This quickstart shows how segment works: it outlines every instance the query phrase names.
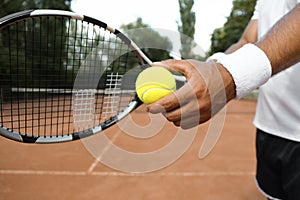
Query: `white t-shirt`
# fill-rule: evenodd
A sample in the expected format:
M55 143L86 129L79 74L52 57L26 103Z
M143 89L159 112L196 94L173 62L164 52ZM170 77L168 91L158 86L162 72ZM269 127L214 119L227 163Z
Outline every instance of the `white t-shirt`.
M262 86L260 88L259 96L257 105L256 114L254 121L254 125L258 128L264 131L280 137L300 142L300 62L290 68L274 76L266 83ZM258 19L258 38L262 37L278 20L295 6L300 0L261 0L257 2L254 14L252 19Z

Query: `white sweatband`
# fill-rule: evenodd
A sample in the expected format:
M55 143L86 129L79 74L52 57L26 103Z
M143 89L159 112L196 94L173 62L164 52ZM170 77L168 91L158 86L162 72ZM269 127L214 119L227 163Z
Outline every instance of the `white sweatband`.
M207 62L214 60L218 60L226 55L227 54L220 52L216 52L218 53L215 53L211 56L206 59L206 63Z
M247 44L243 46L243 47L231 54L227 54L227 55L220 58L217 62L223 65L228 71L232 75L236 88L236 98L239 99L248 94L255 89L263 84L268 81L272 74L272 68L269 60L265 53L259 48L253 44Z

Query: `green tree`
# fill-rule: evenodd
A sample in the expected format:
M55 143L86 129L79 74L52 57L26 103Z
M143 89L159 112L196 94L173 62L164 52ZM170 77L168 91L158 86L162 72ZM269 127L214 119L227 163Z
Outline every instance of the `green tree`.
M234 43L238 41L247 25L253 13L256 2L256 0L233 0L233 6L230 14L226 22L223 27L215 29L211 37L211 48L209 54L211 55L216 52L222 52L226 50L228 48Z
M143 22L141 18L138 18L135 22L124 25L121 26L121 29L125 31L129 38L131 38L138 46L142 48L143 52L153 61L158 61L167 59L171 58L170 56L170 52L172 49L172 44L168 38L160 35L159 33Z
M23 23L17 23L1 30L0 35L0 45L1 49L0 62L0 83L4 76L14 73L15 69L21 71L15 67L21 63L29 63L32 58L30 71L25 65L22 69L27 69L23 72L31 79L35 76L39 76L43 75L49 77L48 75L54 74L61 69L63 65L62 60L58 58L59 54L64 55L65 47L58 44L63 44L63 37L58 35L64 35L66 28L64 19L54 21L53 19L44 21L44 19L40 18L33 21L27 21ZM0 0L0 18L10 14L24 10L40 8L46 9L48 8L70 10L71 0L54 0L50 1L46 0ZM42 69L41 66L47 66L47 62L53 62L53 68ZM47 59L39 60L45 52L44 52L47 48ZM18 55L18 59L11 59L14 55ZM26 52L27 60L22 60ZM18 32L15 30L26 30L26 32ZM42 34L39 30L48 30ZM18 85L23 84L21 80L19 80ZM30 42L32 41L42 41L38 43ZM57 33L56 35L52 34L53 32ZM30 84L36 84L35 82ZM26 76L23 77L25 80Z
M195 45L192 42L194 38L195 28L195 24L196 20L195 16L195 12L192 11L193 3L194 5L194 0L178 0L179 4L180 11L180 15L181 23L178 22L178 31L182 34L183 34L181 38L181 44L182 46L180 51L183 58L190 58L194 57L192 50Z

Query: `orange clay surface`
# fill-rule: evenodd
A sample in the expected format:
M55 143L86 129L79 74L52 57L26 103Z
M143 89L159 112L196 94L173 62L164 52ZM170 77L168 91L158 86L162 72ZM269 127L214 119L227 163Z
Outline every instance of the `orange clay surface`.
M257 200L265 200L256 187L254 178L256 166L255 151L255 129L252 124L256 103L252 101L241 100L228 103L226 117L223 130L219 140L212 152L205 158L201 160L197 156L208 126L209 122L199 126L197 136L186 152L174 163L160 170L143 174L130 174L114 170L97 161L86 149L81 141L61 144L38 145L17 143L0 137L0 200L11 200L27 199L34 200L55 200L78 200L89 199L122 200L126 199L135 200L178 200ZM167 124L161 133L152 138L141 141L132 141L120 134L113 138L115 144L130 151L149 151L154 150L164 145L163 141L168 142L172 136L175 128L172 124ZM147 114L141 111L137 111L131 115L134 120L145 122L149 121ZM116 131L116 127L105 131L105 135L113 135Z

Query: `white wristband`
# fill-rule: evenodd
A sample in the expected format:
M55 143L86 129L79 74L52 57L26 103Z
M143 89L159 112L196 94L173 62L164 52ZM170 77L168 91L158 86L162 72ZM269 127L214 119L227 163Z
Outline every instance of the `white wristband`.
M218 59L218 63L222 64L229 72L232 76L235 83L236 89L236 98L239 99L248 94L255 89L263 84L268 81L272 74L272 70L270 62L265 53L259 48L253 44L247 44L243 46L243 47L231 54L229 54Z

